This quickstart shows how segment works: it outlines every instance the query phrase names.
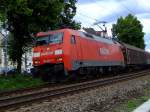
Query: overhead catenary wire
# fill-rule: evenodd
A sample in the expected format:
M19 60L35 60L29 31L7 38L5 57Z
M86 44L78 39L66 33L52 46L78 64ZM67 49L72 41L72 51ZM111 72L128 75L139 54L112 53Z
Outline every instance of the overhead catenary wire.
M91 17L87 15L83 14L79 12L77 12L77 14L86 18L88 19L83 20L88 22L85 23L87 23L91 26L94 24L91 24L92 22L86 20L89 19L90 19L96 22L98 22L101 20L97 19L93 18L95 17ZM131 10L122 3L124 2L120 2L123 7L127 10L129 10L127 11L131 13L134 14L132 10ZM103 5L98 5L97 1L98 2L99 1L93 0L91 0L92 2L93 3L100 7L104 8L105 9L107 8L102 6ZM117 18L118 17L122 15L118 15L118 12L117 14L115 10L114 12L114 16L115 14ZM137 4L136 3L136 5L137 5Z
M81 13L77 12L78 14L82 16L87 17L90 19L95 20L93 21L97 21L99 20L94 18Z
M76 12L78 13L78 14L89 19L94 20L94 23L90 24L90 27L94 25L96 25L101 29L103 30L102 27L101 28L98 24L94 24L97 22L101 22L99 20L94 18L81 13ZM89 20L88 23L90 23ZM105 20L104 22L106 23Z
M134 12L124 5L123 2L120 2L121 5L130 13L134 15L135 15ZM137 5L137 4L136 3L136 5Z
M82 16L87 17L87 18L95 21L96 22L100 21L98 20L100 19L96 19L94 18L81 13L78 12L76 13ZM94 0L94 2L95 2L95 1ZM96 5L97 5L97 4L96 3Z
M85 15L80 13L81 14L77 13L80 15L87 18L88 17L88 19L91 19L95 21L96 22L98 22L98 20L91 17ZM89 25L88 26L89 28L95 25L94 24L92 21L92 25L88 20L86 23L88 22ZM103 28L97 24L97 27L101 29L103 32ZM85 19L84 21L86 21Z
M81 16L86 18L84 21L87 21L84 23L88 24L88 27L91 27L93 24L94 23L86 20L87 19L89 19L94 21L95 22L98 20L94 18L81 13L77 12L77 14Z
M102 8L106 9L106 7L102 6L103 5L99 6L97 2L99 1L91 0L91 1L99 7L103 7ZM119 14L114 10L113 14L117 17L121 16L119 15L117 15Z

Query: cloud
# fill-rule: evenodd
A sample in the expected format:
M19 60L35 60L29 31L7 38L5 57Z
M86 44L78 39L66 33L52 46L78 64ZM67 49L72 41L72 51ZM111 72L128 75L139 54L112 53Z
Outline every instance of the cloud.
M101 21L106 20L104 21L111 22L116 21L120 16L124 16L123 17L129 14L130 13L134 14L135 16L137 15L141 15L140 18L149 18L150 14L149 15L150 9L150 0L148 3L148 0L116 0L98 0L100 1L94 0L87 0L87 2L84 0L79 0L79 3L77 5L77 14L76 18L78 18L78 16L83 16L84 20L87 20L89 19L89 18L80 14L81 13L88 16L96 19ZM84 21L83 20L83 25L84 23ZM91 21L89 22L94 22L92 21Z
M107 14L108 15L112 15L110 14L114 15L114 17L109 18L114 20L116 19L115 16L116 16L113 12L112 14L112 10L116 10L119 14L119 10L118 10L120 6L117 4L112 1L114 0L108 0L110 1L108 6L108 4L105 0L101 0L97 2L85 3L81 0L82 2L82 3L78 3L77 6L77 13L75 17L75 20L81 21L83 26L90 26L95 22L101 20L103 20L99 18L103 18L101 17L105 18ZM90 0L93 1L97 1L95 0ZM80 0L78 1L80 2ZM104 20L106 19L103 19Z
M146 50L149 50L150 52L150 0L78 0L77 7L77 15L75 16L75 20L77 20L81 22L83 27L92 27L98 30L100 29L96 26L93 26L92 24L97 21L106 21L108 22L107 25L109 35L111 35L111 30L112 24L116 23L117 19L122 16L124 17L128 15L130 13L137 17L143 25L143 30L145 33L145 38L144 36L146 46Z
M145 46L145 50L150 52L150 33L146 34L144 38L146 47Z
M131 13L138 17L138 18L142 23L144 26L144 30L146 33L150 31L148 30L150 18L150 0L115 0L82 0L78 0L77 9L77 14L75 17L76 20L81 21L83 26L89 26L94 23L94 21L98 20L100 21L104 21L104 20L110 23L115 23L117 19L121 16L123 16L123 17Z
M136 16L136 15L140 15L140 14L144 16L142 17L149 17L150 7L150 6L147 1L148 0L141 0L143 1L138 0L134 1L136 0L123 0L125 1L117 2L114 1L114 4L118 4L116 6L118 5L117 10L110 10L111 12L110 14L106 14L103 18L102 15L99 19L101 20L102 19L108 20L106 21L111 22L115 20L121 16L123 16L123 17L129 14L130 13Z
M141 19L143 19L141 18L150 19L150 13L141 13L143 14L138 14L137 17Z
M91 3L91 0L78 0L78 4L82 4L80 5L84 4L88 4Z
M143 18L141 19L140 20L144 27L143 26L143 31L146 33L150 33L150 17L149 19L145 18L147 19Z

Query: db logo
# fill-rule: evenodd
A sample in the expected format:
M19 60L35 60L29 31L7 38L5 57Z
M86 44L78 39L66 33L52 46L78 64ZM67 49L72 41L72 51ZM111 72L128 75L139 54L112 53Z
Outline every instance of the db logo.
M109 55L110 54L109 49L105 48L100 48L100 54L103 55Z

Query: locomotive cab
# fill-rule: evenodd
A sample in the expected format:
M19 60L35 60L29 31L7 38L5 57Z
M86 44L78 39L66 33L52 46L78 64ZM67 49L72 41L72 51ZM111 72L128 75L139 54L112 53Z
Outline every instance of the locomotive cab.
M47 32L49 33L42 32L38 33L36 37L36 44L33 50L33 64L35 69L34 76L36 77L38 76L43 77L48 80L48 76L49 77L53 74L57 72L62 71L64 67L63 61L64 55L63 49L64 39L64 32L62 31L56 31L54 32Z
M62 61L63 55L62 57L63 53L63 49L62 51L63 43L63 33L57 32L59 33L57 33L52 34L44 35L37 36L36 47L34 49L33 62L34 66L37 66L42 65L48 63L52 63L50 64L57 63L61 63Z

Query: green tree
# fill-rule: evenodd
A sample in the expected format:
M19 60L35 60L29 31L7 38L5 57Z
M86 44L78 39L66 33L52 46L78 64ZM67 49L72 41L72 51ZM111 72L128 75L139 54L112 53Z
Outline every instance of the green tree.
M9 47L9 51L10 57L13 62L17 62L17 69L19 73L21 70L21 62L22 55L26 52L26 48L30 45L32 44L34 35L38 32L41 31L46 31L50 29L56 29L60 28L60 21L61 23L63 17L61 16L63 11L65 8L64 0L2 0L1 3L0 7L2 7L4 8L0 8L0 15L6 14L5 15L7 22L8 28L6 29L10 32ZM67 5L72 4L70 3L76 0L74 0L70 0ZM72 20L68 20L71 24L72 22L74 23L75 22L71 19ZM66 16L68 15L65 12ZM0 16L1 17L3 18L3 16Z
M133 45L140 48L144 49L145 48L144 39L144 32L142 31L143 29L143 27L139 20L138 21L137 17L134 16L130 14L129 15L125 17L126 18L121 17L118 19L116 24L113 24L112 29L113 36L115 36L120 40L123 42L127 43L131 45Z
M76 8L75 3L76 5L77 0L68 0L68 3L65 4L62 12L60 15L60 19L61 18L59 23L59 27L62 28L66 28L66 27L74 29L80 29L81 25L81 23L74 22L76 21L74 20L73 19L73 18L76 14Z

